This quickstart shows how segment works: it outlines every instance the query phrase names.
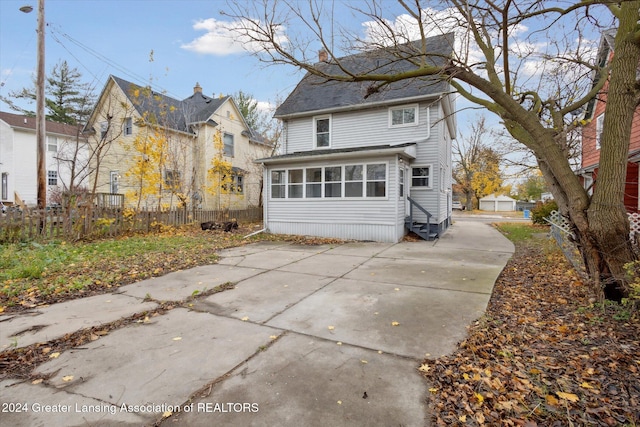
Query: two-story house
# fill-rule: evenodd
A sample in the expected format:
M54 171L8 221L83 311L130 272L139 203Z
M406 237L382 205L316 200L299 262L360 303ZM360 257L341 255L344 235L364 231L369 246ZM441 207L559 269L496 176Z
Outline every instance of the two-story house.
M608 82L605 84L601 92L588 104L584 118L585 124L582 129L581 152L582 156L580 174L583 180L584 186L591 195L597 182L600 154L600 141L602 136L607 99ZM640 172L640 107L634 114L632 125L625 184L624 205L629 213L640 212L640 188L639 184ZM609 29L604 32L601 38L597 59L600 66L604 67L612 60L614 53L614 41L616 29ZM594 81L594 86L602 76L596 75Z
M435 238L451 224L452 197L451 158L451 143L456 134L455 103L449 84L435 77L415 78L394 82L376 90L371 82L355 82L328 81L308 73L277 110L274 116L283 122L282 154L258 160L265 166L265 184L264 223L269 232L388 242L399 242L410 228L426 239ZM340 58L339 62L346 69L357 72L395 73L415 69L416 65L406 61L399 61L383 49ZM425 59L440 65L452 52L453 35L427 38L425 51L439 54ZM328 60L322 51L316 67L329 74L341 74L339 65Z
M0 200L4 205L22 204L29 207L37 205L37 155L36 122L35 117L4 112L0 112L0 173L1 181ZM45 161L47 188L47 204L59 202L61 195L71 187L81 187L86 186L88 152L86 148L86 138L82 137L79 127L61 123L47 121L45 125L46 137Z
M85 129L93 135L89 139L92 148L95 173L92 178L96 193L124 195L125 205L144 208L187 206L205 209L242 209L261 204L262 169L252 161L271 153L273 146L250 129L232 97L228 96L210 97L204 94L199 84L195 85L192 96L180 100L146 87L138 85L115 76L110 75ZM228 165L217 176L211 171L220 170L221 165ZM123 200L112 196L110 200ZM146 168L145 162L154 166Z

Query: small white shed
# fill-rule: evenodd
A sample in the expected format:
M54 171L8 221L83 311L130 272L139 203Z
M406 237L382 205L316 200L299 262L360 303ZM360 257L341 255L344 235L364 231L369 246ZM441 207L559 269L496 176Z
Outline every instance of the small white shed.
M505 195L500 195L492 194L479 199L479 209L485 211L501 212L514 211L516 210L516 200Z

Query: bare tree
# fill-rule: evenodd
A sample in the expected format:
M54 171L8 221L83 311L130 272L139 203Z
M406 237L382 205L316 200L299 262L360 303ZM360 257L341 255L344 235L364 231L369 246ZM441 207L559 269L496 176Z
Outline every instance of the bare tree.
M324 79L350 82L371 81L365 96L383 90L390 83L407 79L436 76L449 82L461 96L498 116L511 136L532 151L560 209L570 222L595 290L600 296L614 297L616 292L628 293L628 285L624 281L624 264L636 258L629 237L629 224L623 201L627 157L633 112L638 104L639 86L636 81L636 71L640 58L639 1L586 0L558 4L541 1L482 1L408 2L400 0L396 3L372 0L352 4L349 16L361 16L367 30L364 36L340 24L340 16L331 16L331 9L319 1L295 2L266 1L261 2L231 3L226 14L237 21L238 37L267 63L292 65ZM608 78L608 98L601 151L598 183L592 197L588 195L568 160L571 142L568 137L575 126L574 114L603 89L605 78L591 84L594 71ZM414 66L410 71L394 72L373 67L367 70L352 70L341 59L341 53L383 49L401 61L408 61ZM595 63L593 43L587 43L586 30L596 33L614 24L618 27L615 42L616 51L612 63L602 68ZM426 49L429 36L456 32L453 57L440 58ZM309 61L310 46L327 51L329 64ZM387 19L391 6L401 10L402 16L394 21ZM296 34L283 34L289 28L299 29Z

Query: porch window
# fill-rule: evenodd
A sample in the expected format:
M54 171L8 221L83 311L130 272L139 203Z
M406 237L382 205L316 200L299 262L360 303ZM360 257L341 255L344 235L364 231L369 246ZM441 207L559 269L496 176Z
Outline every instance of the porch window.
M412 167L412 177L411 186L416 187L431 188L431 166L422 166L420 167Z
M401 165L398 170L399 174L399 180L398 178L399 184L399 198L403 198L404 196L404 184L405 186L404 179L405 179L404 174L404 167Z
M330 116L323 116L314 118L314 142L315 148L321 148L330 147Z
M336 167L325 167L325 197L341 197L341 165Z
M286 198L286 183L285 179L286 175L284 170L275 170L271 172L271 198Z
M318 198L322 197L322 168L307 168L306 171L306 198Z
M288 198L303 198L303 169L294 169L288 171Z
M367 170L366 176L367 180L366 186L367 190L366 197L385 197L386 193L386 164L369 164L365 166Z
M389 109L389 126L393 127L414 126L418 124L418 104L405 106L393 107Z
M363 197L363 165L345 165L345 197Z
M604 114L602 114L597 117L596 122L596 137L595 146L598 151L601 147L601 141L603 133L604 119Z

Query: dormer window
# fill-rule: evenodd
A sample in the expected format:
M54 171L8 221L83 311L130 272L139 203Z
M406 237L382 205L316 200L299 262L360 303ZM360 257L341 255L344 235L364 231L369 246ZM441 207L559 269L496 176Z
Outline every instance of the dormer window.
M313 136L314 140L314 148L326 148L330 147L331 140L330 136L331 120L331 116L323 116L319 117L314 117L314 132Z

